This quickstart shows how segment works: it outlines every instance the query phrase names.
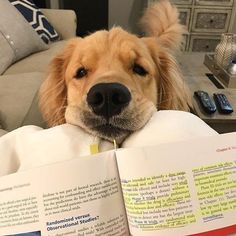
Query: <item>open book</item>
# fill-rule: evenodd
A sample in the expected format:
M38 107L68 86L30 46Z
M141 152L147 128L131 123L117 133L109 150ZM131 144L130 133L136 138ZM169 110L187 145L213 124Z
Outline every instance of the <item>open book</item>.
M0 235L30 235L61 236L65 235L76 236L89 235L104 236L112 235L116 236L127 235L158 235L231 235L236 234L236 133L231 133L198 139L187 142L172 143L142 148L121 149L101 153L87 157L83 157L5 176L0 178Z

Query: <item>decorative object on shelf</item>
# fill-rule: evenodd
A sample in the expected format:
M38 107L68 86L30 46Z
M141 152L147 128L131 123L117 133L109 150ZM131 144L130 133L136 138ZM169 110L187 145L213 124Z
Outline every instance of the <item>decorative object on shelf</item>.
M215 52L214 59L217 65L224 68L224 69L228 68L229 64L231 63L233 59L236 55L236 34L229 33L225 33L221 35L221 40L220 42L217 46L215 50Z
M236 75L236 58L234 58L229 65L227 69L228 72L232 75Z
M227 88L231 88L235 89L236 87L236 74L233 74L230 70L229 72L229 68L224 69L223 67L216 65L216 62L214 58L214 54L205 54L204 63L204 64L221 83Z

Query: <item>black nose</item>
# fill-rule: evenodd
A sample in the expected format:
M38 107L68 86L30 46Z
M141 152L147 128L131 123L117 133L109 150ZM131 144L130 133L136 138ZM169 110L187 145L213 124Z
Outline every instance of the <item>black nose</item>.
M99 83L91 88L88 93L87 96L87 101L88 105L92 108L94 113L101 116L105 117L107 119L115 115L119 114L122 110L124 108L128 105L131 99L131 95L128 89L123 85L119 83Z

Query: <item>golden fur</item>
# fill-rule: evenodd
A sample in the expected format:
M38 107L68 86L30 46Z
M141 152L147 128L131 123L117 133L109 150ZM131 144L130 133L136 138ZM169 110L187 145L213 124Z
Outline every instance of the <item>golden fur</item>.
M79 126L91 134L99 136L109 140L116 139L119 143L128 135L144 126L156 110L167 109L171 109L188 111L191 104L187 89L182 79L181 73L171 53L180 45L183 28L178 22L178 11L168 1L162 0L147 9L141 21L141 23L147 31L148 37L139 38L129 33L118 27L113 28L109 31L98 31L84 38L75 38L70 40L62 52L57 55L51 63L50 72L47 78L43 84L40 91L40 107L44 118L50 126L60 125L66 122ZM117 83L117 82L127 87L131 94L132 98L128 106L123 109L120 113L111 117L108 121L102 117L94 114L86 99L89 91L93 86L99 83ZM147 73L145 76L134 73L133 68L134 64L141 65ZM113 132L100 132L95 127L107 125L107 121ZM76 78L76 74L79 68L85 68L89 72L82 78Z

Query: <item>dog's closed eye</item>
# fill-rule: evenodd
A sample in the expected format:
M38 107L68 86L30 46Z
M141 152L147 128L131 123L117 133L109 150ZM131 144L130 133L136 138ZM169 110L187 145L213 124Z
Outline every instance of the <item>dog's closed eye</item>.
M80 67L76 72L75 78L78 79L85 77L88 73L88 70L84 67Z
M132 68L132 69L134 73L139 75L142 76L146 76L148 73L142 66L136 63L135 63Z

